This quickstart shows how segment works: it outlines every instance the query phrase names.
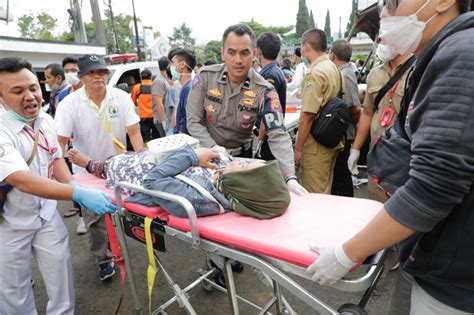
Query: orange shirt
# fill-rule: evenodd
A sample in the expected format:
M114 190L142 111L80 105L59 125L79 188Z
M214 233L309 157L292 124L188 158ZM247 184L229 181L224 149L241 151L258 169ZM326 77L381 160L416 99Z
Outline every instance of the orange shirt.
M142 83L136 84L133 89L131 95L132 100L135 105L138 106L138 113L140 118L153 118L152 105L152 94L144 94L140 92L141 85L146 86L152 86L152 80L143 80Z

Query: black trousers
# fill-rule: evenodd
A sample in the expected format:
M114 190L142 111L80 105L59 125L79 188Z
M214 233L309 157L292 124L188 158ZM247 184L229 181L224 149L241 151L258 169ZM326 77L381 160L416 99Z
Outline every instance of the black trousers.
M162 136L157 128L153 122L153 118L142 118L140 121L140 129L141 133L144 143L145 143L151 140L159 138Z
M354 196L352 177L351 173L348 168L347 161L349 157L352 141L346 140L345 146L343 151L339 152L333 172L333 181L331 191L331 195L336 195L350 197Z

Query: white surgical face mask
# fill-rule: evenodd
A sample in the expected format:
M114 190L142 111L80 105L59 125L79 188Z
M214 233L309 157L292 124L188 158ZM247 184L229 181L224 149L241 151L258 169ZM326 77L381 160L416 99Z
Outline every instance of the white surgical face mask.
M69 73L65 73L65 78L68 84L75 86L76 85L80 82L80 80L77 73L75 72L67 72Z
M437 14L433 15L429 20L425 22L418 20L417 14L425 8L432 0L429 0L413 14L408 16L392 16L381 19L379 37L381 39L381 43L390 46L393 50L402 55L409 52L414 52L417 48L421 40L425 27Z
M398 54L398 52L394 50L391 46L379 43L377 49L376 53L378 57L378 58L384 62L389 62L395 58Z

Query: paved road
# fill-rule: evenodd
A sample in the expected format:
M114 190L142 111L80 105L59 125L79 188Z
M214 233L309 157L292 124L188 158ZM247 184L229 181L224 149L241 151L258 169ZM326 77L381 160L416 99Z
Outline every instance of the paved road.
M70 242L73 261L74 277L76 293L76 314L113 314L117 300L120 294L121 284L118 273L110 282L102 283L98 277L98 270L88 248L88 235L76 235L76 217L64 219L70 232ZM166 243L168 252L161 257L179 285L185 286L196 278L198 268L204 267L204 256L202 252L194 250L186 243L167 238ZM211 293L204 291L200 286L190 292L191 300L198 314L230 314L228 299L225 295L215 291ZM247 266L242 274L236 274L237 292L254 302L261 305L265 304L270 292L269 288L259 280L257 274ZM296 277L292 277L309 291L331 306L336 307L348 302L357 303L363 293L344 293L328 287L323 287L306 280ZM148 303L146 284L146 275L147 261L145 249L141 243L130 240L128 244L134 264L134 274L138 284L138 289L142 304L146 311ZM391 272L381 280L366 308L369 314L385 314L391 290L393 289L396 272ZM169 299L172 295L162 275L158 273L156 279L153 293L152 304L154 309ZM36 283L34 290L39 314L45 314L47 295L35 263L33 277ZM315 314L311 309L288 293L284 295L299 314ZM121 314L133 314L134 306L130 292L126 286ZM169 314L186 314L186 312L175 305L167 309ZM241 314L256 314L255 310L242 304L240 306ZM58 207L61 214L71 206L70 202L59 202ZM365 196L365 187L355 191L358 196Z

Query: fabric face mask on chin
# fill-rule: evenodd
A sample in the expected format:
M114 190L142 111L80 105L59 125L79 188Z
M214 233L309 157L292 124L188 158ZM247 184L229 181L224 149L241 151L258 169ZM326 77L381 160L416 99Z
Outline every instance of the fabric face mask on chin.
M409 52L414 52L420 43L425 27L433 18L437 16L437 13L425 22L418 20L417 16L432 0L428 0L425 4L418 9L415 13L408 16L392 16L381 19L379 36L382 44L387 45L393 48L393 50L402 55Z

